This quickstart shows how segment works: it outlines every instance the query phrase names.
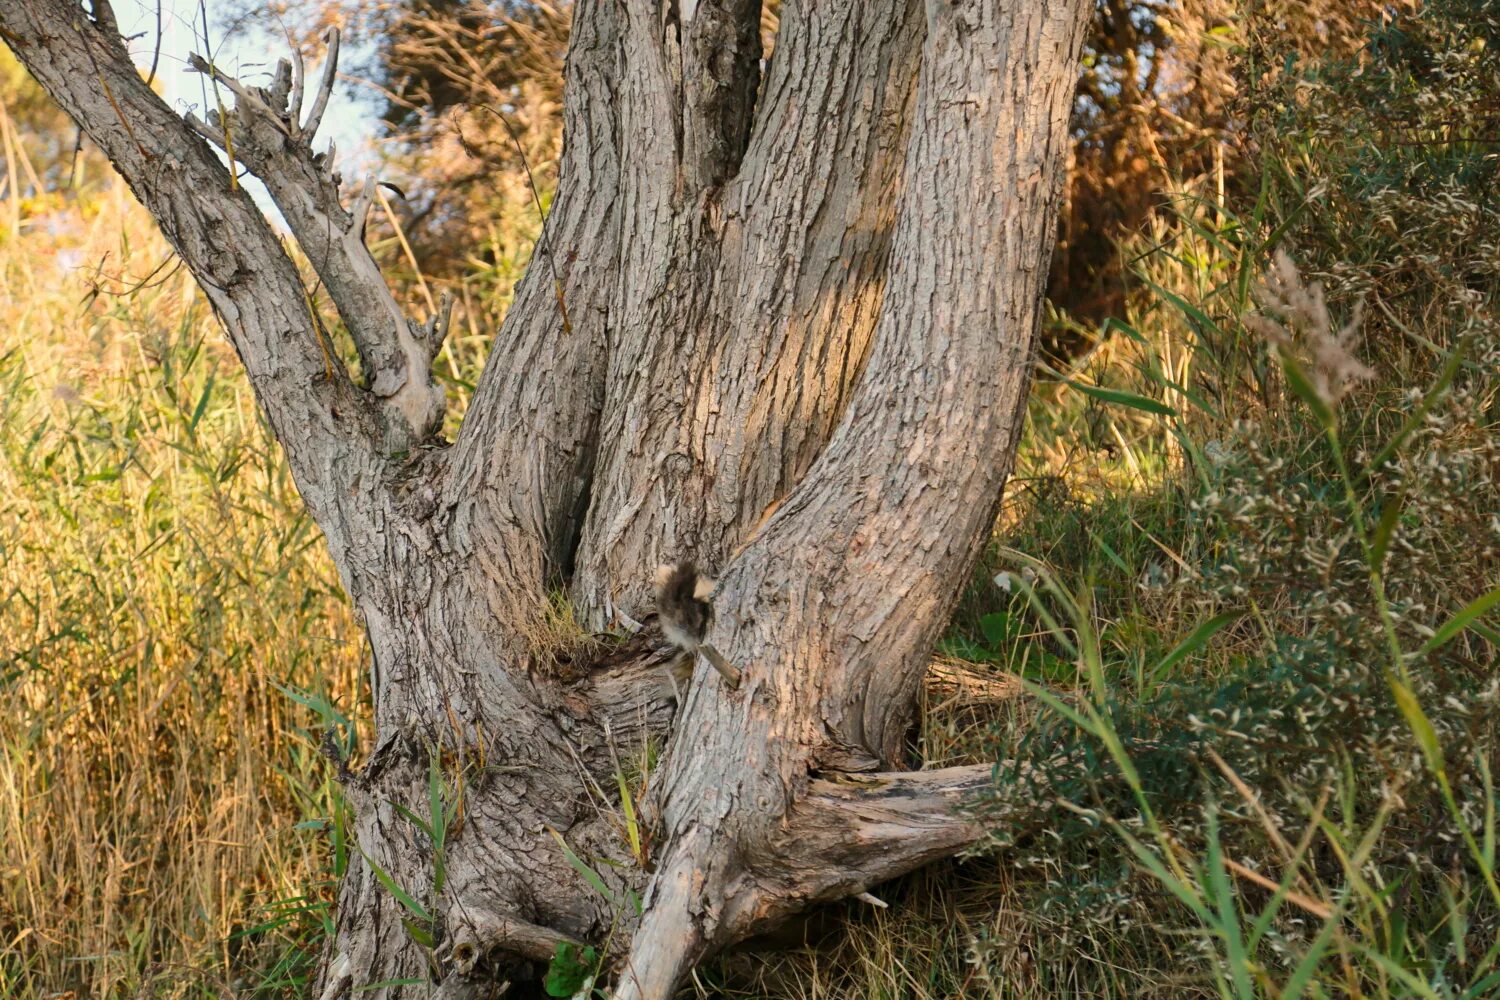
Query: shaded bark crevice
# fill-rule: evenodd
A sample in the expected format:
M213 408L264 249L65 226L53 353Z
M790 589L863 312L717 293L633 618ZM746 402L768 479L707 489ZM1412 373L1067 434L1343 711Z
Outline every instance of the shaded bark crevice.
M760 76L761 45L760 26L762 0L700 0L695 4L679 5L679 11L689 7L691 15L679 27L683 113L682 200L692 204L712 195L736 172L749 140Z
M615 0L580 0L575 9L565 70L564 143L558 190L534 253L537 266L528 268L496 339L473 400L449 456L451 471L438 504L448 527L444 543L455 552L483 562L499 590L518 590L533 602L544 597L544 587L570 573L597 465L598 431L611 343L619 337L614 301L621 266L624 217L619 193L627 171L619 90L626 15Z

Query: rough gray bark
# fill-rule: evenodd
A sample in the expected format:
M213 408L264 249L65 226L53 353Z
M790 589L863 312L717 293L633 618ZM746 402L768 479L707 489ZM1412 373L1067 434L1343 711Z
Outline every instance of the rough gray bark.
M456 442L433 439L443 407L429 370L445 321L402 316L361 238L370 180L348 198L312 146L324 88L305 115L301 67L287 65L262 89L222 76L236 109L203 122L178 119L141 81L112 25L65 0L0 0L0 36L114 162L193 271L225 326L371 636L376 747L346 782L362 854L343 884L322 994L403 978L438 983L444 996L487 996L502 982L534 977L562 941L626 943L607 958L620 998L667 998L693 963L805 906L845 896L971 844L978 833L960 808L989 768L903 773L902 749L931 646L989 530L1015 445L1047 261L1067 112L1088 0L829 0L784 4L774 60L760 81L759 4L750 0L579 0L571 39L560 186L537 262L523 281ZM744 675L734 691L702 663L678 706L646 597L655 564L681 556L720 571L712 642ZM349 329L361 361L358 381L337 362L293 262L204 138L263 178ZM648 620L634 638L590 643L545 627L548 592L562 585L593 627ZM461 806L440 847L401 811L427 817L431 774ZM657 757L635 831L624 830L618 777ZM417 900L426 915L409 913L375 877L373 865ZM558 843L595 868L608 893L596 892Z
M665 238L671 251L658 259L663 272L647 286L627 275L623 322L643 335L623 352L601 427L601 465L572 592L593 626L605 625L619 608L634 616L645 606L649 567L685 552L718 567L803 475L831 434L863 362L882 297L910 103L922 38L920 9L914 0L833 0L784 8L756 131L738 173L714 198L682 206Z

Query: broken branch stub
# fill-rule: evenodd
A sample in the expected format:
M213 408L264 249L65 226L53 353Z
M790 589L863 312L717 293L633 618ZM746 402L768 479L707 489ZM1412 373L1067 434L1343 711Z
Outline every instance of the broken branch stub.
M339 197L340 177L333 169L332 145L326 154L315 154L311 145L323 117L336 75L339 41L338 29L330 29L322 79L305 123L299 123L301 63L280 62L270 88L249 87L198 55L190 56L191 67L214 78L234 95L235 107L228 116L212 111L206 123L189 116L189 125L262 180L312 266L322 280L356 346L365 386L379 399L386 422L384 446L391 451L406 450L426 439L441 426L447 400L432 376L431 364L441 340L433 335L447 320L421 325L407 318L364 240L365 220L374 197L375 177L367 177L346 211Z

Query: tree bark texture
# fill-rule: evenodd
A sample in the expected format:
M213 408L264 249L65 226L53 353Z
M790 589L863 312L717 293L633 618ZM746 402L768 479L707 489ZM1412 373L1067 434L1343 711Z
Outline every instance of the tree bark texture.
M931 647L989 533L1017 439L1045 276L1086 0L791 0L783 5L774 58L761 64L758 1L578 0L567 65L564 156L555 204L455 442L434 438L444 403L429 370L447 319L405 317L362 241L373 178L348 186L311 147L328 86L288 63L263 87L215 74L234 106L203 121L179 118L142 82L110 20L63 0L0 0L0 36L117 166L196 276L234 345L370 635L376 744L346 782L360 852L344 882L320 992L481 996L534 981L562 943L609 944L602 970L620 998L669 998L694 963L804 907L850 895L974 842L964 798L989 780L988 767L903 772L904 749ZM654 566L685 558L718 572L710 641L742 674L733 689L703 662L680 690L650 608ZM230 172L248 169L263 178L355 343L360 371L346 371L293 260ZM566 632L553 610L562 598L601 639Z

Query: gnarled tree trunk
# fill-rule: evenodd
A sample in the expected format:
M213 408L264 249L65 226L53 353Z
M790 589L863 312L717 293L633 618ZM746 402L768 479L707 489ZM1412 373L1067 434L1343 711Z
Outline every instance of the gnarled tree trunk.
M667 998L694 962L809 905L853 894L973 842L962 799L989 778L987 767L903 773L902 750L928 653L990 528L1016 442L1043 285L1086 0L788 0L764 80L755 0L578 0L568 58L564 164L538 260L520 287L456 442L435 439L444 401L429 372L446 321L411 322L394 302L362 240L370 182L347 197L311 145L332 72L317 87L288 65L264 88L221 77L237 104L225 118L181 120L140 80L101 0L90 17L68 0L0 0L0 36L116 164L196 276L227 330L371 636L376 747L347 782L361 855L342 886L322 995L403 979L439 984L444 995L490 995L500 982L533 979L562 942L612 943L606 966L620 998ZM618 643L566 642L548 622L549 591L564 585L580 620L598 629L648 621L653 566L684 557L720 572L711 641L744 675L735 689L701 662L680 702L663 666L673 657L652 627ZM208 142L263 178L334 302L361 358L358 378L336 363L292 260ZM624 773L645 798L620 801Z

